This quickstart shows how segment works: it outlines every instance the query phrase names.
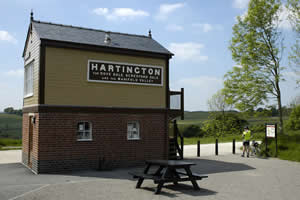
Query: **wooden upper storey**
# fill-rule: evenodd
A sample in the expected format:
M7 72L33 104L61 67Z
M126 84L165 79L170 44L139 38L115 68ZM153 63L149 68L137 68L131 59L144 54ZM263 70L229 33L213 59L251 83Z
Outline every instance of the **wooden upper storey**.
M169 103L168 93L169 89L169 59L173 55L150 37L116 33L110 33L111 39L111 44L99 44L107 35L101 31L41 22L33 21L32 19L27 37L23 55L25 67L29 64L33 64L33 96L24 98L24 107L39 105L74 106L90 106L111 107L134 108L167 108ZM90 66L87 64L92 61L142 67L153 67L161 70L161 76L162 84L158 85L131 83L121 83L117 81L91 81L88 72ZM91 38L95 38L98 32L99 37L93 46ZM80 34L89 35L88 37L81 39ZM55 37L54 33L65 35ZM75 35L75 36L66 36L66 34Z

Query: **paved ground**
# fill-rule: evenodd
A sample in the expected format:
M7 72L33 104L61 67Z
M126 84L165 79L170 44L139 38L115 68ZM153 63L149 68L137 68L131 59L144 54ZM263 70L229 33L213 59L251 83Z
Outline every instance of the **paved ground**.
M0 164L3 163L14 163L21 162L21 150L10 150L8 151L0 151ZM201 144L200 147L200 156L208 156L215 155L215 144ZM185 145L184 148L184 157L196 157L197 155L197 145ZM227 155L232 153L232 143L230 142L228 143L220 143L219 146L219 155ZM241 153L240 147L242 146L242 142L236 142L236 153Z
M74 200L115 199L126 199L130 200L135 199L139 200L146 199L169 199L173 198L180 199L209 199L232 200L251 200L255 199L274 200L298 200L300 195L300 163L279 160L275 159L241 158L240 155L229 155L211 156L203 156L199 158L192 158L188 159L198 164L191 170L201 174L207 174L209 178L198 182L201 188L201 191L194 191L190 183L180 184L176 187L169 185L163 188L161 195L154 195L155 186L152 181L145 181L141 189L135 189L136 182L128 174L129 171L134 171L137 169L126 169L110 171L85 171L68 174L42 175L34 175L20 163L0 164L0 200L29 200L36 199L51 200L58 199L65 200L70 199Z
M0 151L0 164L8 163L12 163L21 162L21 154L22 156L21 150L10 150L8 151Z

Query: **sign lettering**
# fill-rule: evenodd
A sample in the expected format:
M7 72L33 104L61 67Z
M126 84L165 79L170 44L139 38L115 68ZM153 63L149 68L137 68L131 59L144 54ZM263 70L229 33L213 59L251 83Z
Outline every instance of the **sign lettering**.
M163 68L160 66L141 65L137 64L122 63L112 62L97 60L88 60L88 81L95 82L113 83L130 84L144 85L159 86L163 86Z

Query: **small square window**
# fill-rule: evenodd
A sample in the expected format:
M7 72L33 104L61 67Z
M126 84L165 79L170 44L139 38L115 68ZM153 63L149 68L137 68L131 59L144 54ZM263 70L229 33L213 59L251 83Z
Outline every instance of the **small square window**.
M135 122L128 122L127 129L127 139L130 140L139 140L140 138L140 126L138 121L133 121Z
M89 122L79 122L77 125L77 140L80 141L85 141L92 140L92 124Z

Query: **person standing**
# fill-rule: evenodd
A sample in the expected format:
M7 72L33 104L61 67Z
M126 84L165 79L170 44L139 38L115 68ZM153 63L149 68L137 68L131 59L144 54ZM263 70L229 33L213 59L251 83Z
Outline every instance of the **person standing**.
M247 157L249 157L250 146L251 132L248 127L247 125L244 129L242 136L243 138L243 152L242 156L243 158L245 154L245 150L247 153Z

